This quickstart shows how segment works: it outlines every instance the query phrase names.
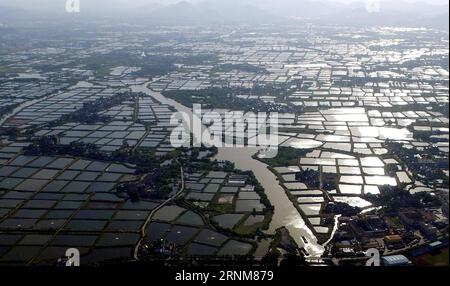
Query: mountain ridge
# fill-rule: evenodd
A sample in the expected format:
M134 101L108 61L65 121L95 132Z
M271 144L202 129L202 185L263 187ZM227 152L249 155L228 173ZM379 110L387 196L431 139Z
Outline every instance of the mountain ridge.
M108 0L91 0L90 4L82 4L81 13L75 17L67 17L63 5L54 6L54 10L43 12L38 9L34 12L13 8L5 7L0 3L0 16L2 20L9 21L14 19L24 21L28 18L59 20L78 18L83 20L96 19L110 19L128 21L136 23L178 25L201 24L205 25L218 24L259 24L282 23L299 19L319 24L331 24L359 26L386 26L386 25L448 29L448 5L433 5L422 2L418 2L413 4L402 1L380 1L380 12L372 12L365 8L365 4L358 2L347 4L339 4L335 2L324 0L313 1L307 0L201 0L193 4L185 0L170 4L162 5L152 0L141 0L130 5L124 0L111 0L111 5L103 5ZM45 2L51 0L40 0Z

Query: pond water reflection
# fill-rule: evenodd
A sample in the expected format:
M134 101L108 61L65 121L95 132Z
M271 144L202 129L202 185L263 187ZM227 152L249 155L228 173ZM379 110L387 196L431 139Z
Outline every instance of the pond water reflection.
M324 247L317 243L317 239L307 225L297 210L287 196L277 180L276 176L268 169L266 165L252 158L253 155L259 151L255 148L220 148L215 159L220 160L227 160L233 162L238 169L254 171L253 172L264 188L269 199L274 206L275 210L268 233L274 233L277 228L286 227L294 239L300 246L304 246L308 253L313 257L320 257L324 251ZM301 238L305 237L307 244Z

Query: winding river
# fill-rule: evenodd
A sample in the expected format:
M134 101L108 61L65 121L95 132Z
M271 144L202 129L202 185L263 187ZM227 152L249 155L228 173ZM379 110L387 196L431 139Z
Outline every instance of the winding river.
M268 231L272 235L278 227L286 227L298 245L304 247L310 255L311 258L318 258L324 253L324 247L318 243L315 236L305 223L301 216L287 196L285 192L279 184L276 176L269 170L265 164L251 157L259 151L257 148L219 148L216 159L221 160L227 160L234 163L238 169L254 171L253 172L259 181L264 188L267 195L272 204L275 208L273 218ZM192 118L192 110L189 108L171 99L164 97L161 93L153 91L146 86L150 83L148 82L142 85L137 85L131 86L132 91L145 93L161 103L174 107L178 111L184 112ZM52 96L56 96L53 94L48 96L24 103L18 106L10 113L4 116L0 120L0 125L13 116L28 106Z
M227 160L234 163L238 169L247 170L251 170L264 188L267 195L272 204L275 208L274 215L268 232L273 234L277 228L286 227L299 246L303 246L307 251L311 258L320 258L324 251L324 247L317 242L317 239L313 233L308 227L303 219L287 196L282 187L280 186L276 176L269 170L265 164L251 157L259 151L257 148L219 148L216 160ZM131 88L133 92L141 92L150 96L163 104L173 106L176 110L184 112L192 118L192 113L191 109L171 99L164 97L161 93L153 91L147 87L148 83L147 84L132 86Z

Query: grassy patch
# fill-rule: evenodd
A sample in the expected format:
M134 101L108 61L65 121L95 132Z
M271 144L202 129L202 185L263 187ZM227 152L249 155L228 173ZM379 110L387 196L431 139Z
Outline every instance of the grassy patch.
M5 73L9 71L10 69L8 67L0 66L0 73Z
M17 68L13 68L6 66L0 66L0 74L12 73L16 73L25 72L25 71L26 70Z
M312 150L298 149L297 149L290 147L282 147L280 148L279 148L277 156L274 158L257 158L257 159L270 166L287 166L298 165L298 159L299 157L304 156Z
M449 248L447 248L438 253L433 253L427 254L418 258L417 261L418 264L426 266L448 266L449 264Z
M268 102L265 102L259 99L243 99L236 96L238 94L267 95L278 94L278 97L283 98L279 94L279 89L276 93L267 87L265 88L242 89L224 88L208 88L210 89L191 91L181 90L163 91L163 95L176 101L185 106L191 106L194 104L201 104L206 109L223 109L240 110L244 112L254 111L258 110L260 112L269 112L273 111L290 113L291 112L298 112L299 107L286 106L280 107L280 105Z
M234 208L233 204L224 204L212 203L208 206L207 211L208 211L221 214L233 213L234 212Z

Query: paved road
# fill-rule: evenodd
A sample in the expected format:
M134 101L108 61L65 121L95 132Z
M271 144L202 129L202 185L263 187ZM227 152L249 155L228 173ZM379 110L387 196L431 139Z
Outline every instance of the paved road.
M181 164L180 163L181 183L181 187L179 191L173 196L162 203L159 206L152 210L152 211L149 215L141 228L141 238L136 245L134 251L134 259L138 261L138 252L141 244L145 237L146 233L146 229L148 225L151 221L153 217L156 213L158 211L182 194L185 190L184 174L184 170Z

